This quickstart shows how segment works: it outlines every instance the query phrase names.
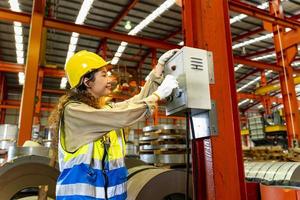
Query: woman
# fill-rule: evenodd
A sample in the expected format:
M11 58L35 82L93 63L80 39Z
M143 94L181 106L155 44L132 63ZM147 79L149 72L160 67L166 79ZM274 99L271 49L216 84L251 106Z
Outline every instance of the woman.
M111 84L108 80L106 67L109 63L96 54L88 51L81 51L73 55L66 64L65 71L71 86L69 93L60 98L58 105L49 118L50 126L56 130L56 140L58 144L58 149L59 165L61 173L57 181L56 194L56 200L85 199L97 199L122 200L127 198L126 188L127 172L124 161L125 151L125 145L122 127L126 127L131 125L144 117L153 107L155 102L170 95L172 91L178 84L174 77L169 75L162 81L162 73L165 62L178 50L170 50L161 56L156 67L148 76L144 87L139 94L126 101L105 106L99 106L99 98L109 95L111 91Z

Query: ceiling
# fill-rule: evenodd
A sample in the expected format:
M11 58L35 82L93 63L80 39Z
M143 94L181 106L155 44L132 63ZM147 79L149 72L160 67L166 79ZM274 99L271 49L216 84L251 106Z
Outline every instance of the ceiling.
M84 22L85 25L94 27L104 30L109 30L120 33L126 34L130 31L124 28L126 21L130 21L133 28L137 25L162 4L165 0L136 0L132 1L124 0L95 0ZM136 35L137 36L165 41L176 45L183 40L181 32L181 7L175 4ZM151 69L151 49L143 45L129 44L114 69L118 71L127 71L135 77L139 76L144 77L148 74ZM70 38L72 33L59 30L47 29L45 57L44 65L63 69L66 60ZM46 8L46 17L73 23L75 22L83 0L48 0ZM11 22L0 20L0 61L17 63L13 23ZM262 31L236 41L236 37L250 31L258 29L262 27L262 21L251 17L247 17L231 24L231 30L233 41L233 45L268 34L268 31ZM242 48L237 48L232 51L235 56L243 56L252 59L265 55L272 54L272 50L264 54L257 53L265 50L274 48L273 43L273 39L269 38L246 46ZM235 71L235 75L238 89L260 76L260 71L250 66L244 66ZM96 52L105 40L101 38L80 34L76 49L76 51L85 49L91 51ZM285 0L282 3L286 17L291 17L300 14L300 0ZM5 73L8 87L17 92L21 92L22 86L18 86L18 77L16 73ZM119 46L121 41L107 39L107 59L112 59L116 52ZM46 89L59 89L60 79L56 78L45 77L43 87ZM32 9L32 0L19 0L20 8L22 12L30 14ZM26 61L29 30L29 26L23 23L23 32L24 56ZM239 91L248 93L253 92L257 86L256 82ZM11 9L8 0L0 0L0 8ZM116 20L130 4L132 4L130 9L126 15L115 24ZM258 103L257 101L245 103L239 107L244 110ZM276 62L274 57L259 60L270 64ZM265 1L243 1L256 6L260 5ZM273 72L267 75L269 80L275 79L279 75ZM230 11L230 17L231 19L241 14ZM157 49L157 58L166 50ZM55 95L53 94L44 94L47 95Z

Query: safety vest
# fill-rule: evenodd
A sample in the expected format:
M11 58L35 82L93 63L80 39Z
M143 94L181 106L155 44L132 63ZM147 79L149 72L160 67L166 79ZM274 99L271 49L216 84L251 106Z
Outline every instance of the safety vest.
M76 200L80 199L89 200L123 200L127 199L127 169L124 162L125 150L125 143L122 129L117 131L113 130L97 141L94 141L82 146L74 152L67 152L65 146L65 137L63 119L61 121L59 139L58 151L59 165L61 174L58 178L56 188L56 200Z

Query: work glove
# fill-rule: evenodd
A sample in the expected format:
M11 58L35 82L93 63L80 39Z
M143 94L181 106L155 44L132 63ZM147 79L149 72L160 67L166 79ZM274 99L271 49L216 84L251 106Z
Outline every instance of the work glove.
M166 52L161 56L160 57L158 60L158 63L164 66L167 61L174 55L176 55L174 54L180 50L178 49L174 49L170 50Z
M164 80L158 88L154 93L159 96L160 99L164 99L170 95L171 95L173 89L178 87L178 82L174 76L172 75L167 75Z

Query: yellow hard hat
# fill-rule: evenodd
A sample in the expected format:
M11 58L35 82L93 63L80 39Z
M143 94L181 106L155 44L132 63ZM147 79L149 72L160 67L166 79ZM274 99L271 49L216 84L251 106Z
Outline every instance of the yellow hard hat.
M109 64L111 62L106 62L103 58L96 54L95 53L84 50L83 50L76 53L72 56L68 60L65 65L65 72L67 76L69 82L72 89L79 85L81 82L82 77L86 74L96 69L98 69L105 66Z

